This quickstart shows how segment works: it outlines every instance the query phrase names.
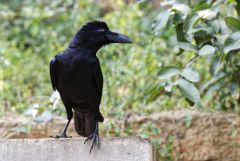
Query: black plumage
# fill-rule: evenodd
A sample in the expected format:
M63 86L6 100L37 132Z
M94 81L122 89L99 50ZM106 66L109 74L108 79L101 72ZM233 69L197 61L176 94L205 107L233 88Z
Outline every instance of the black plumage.
M92 138L93 142L90 152L96 142L99 143L98 128L98 122L102 122L104 119L99 109L101 101L103 85L103 77L99 61L96 55L97 51L103 46L112 43L131 43L131 40L127 37L121 34L111 32L105 22L96 21L92 21L81 27L72 40L69 46L62 52L56 55L50 62L50 76L53 89L59 92L63 103L66 109L68 121L61 135L55 136L58 138L63 138L67 137L66 132L68 126L73 116L74 116L75 129L80 136L88 137L86 141Z

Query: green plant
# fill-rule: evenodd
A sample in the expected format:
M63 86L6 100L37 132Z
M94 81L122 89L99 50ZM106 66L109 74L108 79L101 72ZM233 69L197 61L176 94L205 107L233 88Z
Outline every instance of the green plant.
M46 106L52 92L50 84L48 68L50 59L56 54L64 49L68 44L72 37L79 28L80 25L91 19L97 19L100 13L100 7L90 0L77 1L74 4L71 0L65 1L60 0L52 1L39 1L25 0L21 1L16 0L12 1L0 1L0 21L1 19L0 32L1 36L0 41L0 104L0 115L4 113L14 113L12 112L23 113L28 108L37 103L40 106L50 107ZM41 97L46 99L36 99Z
M158 153L159 159L160 160L169 161L173 161L174 159L173 153L174 149L174 138L173 136L169 136L167 139L157 138L152 140L152 142Z
M161 35L167 30L175 31L176 35L175 41L177 42L179 50L176 54L176 59L180 60L173 63L173 65L163 66L158 73L159 79L163 80L162 86L164 87L166 91L171 92L172 87L178 87L181 93L191 105L194 105L208 107L214 103L215 109L223 109L238 110L240 102L240 83L239 79L240 73L240 23L239 16L240 0L227 0L203 0L199 1L195 0L184 1L178 0L169 2L167 1L162 2L163 10L156 19L153 24L153 31L155 32L156 36Z

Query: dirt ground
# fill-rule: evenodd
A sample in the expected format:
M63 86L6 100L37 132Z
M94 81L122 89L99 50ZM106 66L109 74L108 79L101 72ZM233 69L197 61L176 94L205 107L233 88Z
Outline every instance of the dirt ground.
M118 121L110 120L115 124L123 129L127 128L138 129L148 123L160 130L160 133L157 133L150 138L152 139L157 138L161 138L163 141L161 146L166 146L170 137L174 137L173 144L173 155L176 161L240 161L240 118L238 114L232 113L222 113L218 112L210 113L186 110L179 111L174 111L157 113L147 116L131 116L123 121ZM61 131L67 119L58 116L48 123L39 123L33 122L28 118L16 116L17 117L5 117L0 119L0 138L42 138L57 134ZM74 130L73 123L72 121L68 133L70 136L77 136ZM102 136L104 136L104 131L102 131ZM110 121L106 119L105 122ZM135 136L135 133L131 134Z

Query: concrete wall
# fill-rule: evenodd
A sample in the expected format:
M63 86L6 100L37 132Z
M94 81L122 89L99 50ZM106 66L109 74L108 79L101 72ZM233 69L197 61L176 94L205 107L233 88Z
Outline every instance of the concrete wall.
M0 161L155 161L152 146L148 140L144 140L139 138L119 138L105 139L101 139L101 144L100 149L94 148L92 151L91 156L89 152L91 142L84 144L84 138L57 139L48 139L0 139Z

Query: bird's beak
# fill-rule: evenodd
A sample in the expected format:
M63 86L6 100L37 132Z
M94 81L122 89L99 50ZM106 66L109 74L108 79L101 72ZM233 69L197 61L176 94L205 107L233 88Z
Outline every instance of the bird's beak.
M111 43L132 43L132 41L126 36L122 34L117 33L109 31L106 36L108 41Z

